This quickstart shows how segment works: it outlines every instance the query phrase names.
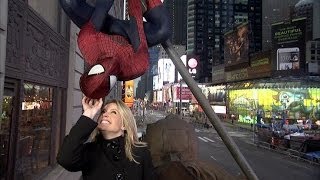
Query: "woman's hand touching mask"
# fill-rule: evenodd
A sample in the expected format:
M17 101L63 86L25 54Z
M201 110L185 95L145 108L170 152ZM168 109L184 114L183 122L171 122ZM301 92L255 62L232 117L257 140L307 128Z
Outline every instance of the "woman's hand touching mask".
M102 106L103 102L102 98L98 99L91 99L85 96L84 96L82 100L82 102L83 110L84 110L82 115L86 116L92 119L94 119L95 115L98 113Z

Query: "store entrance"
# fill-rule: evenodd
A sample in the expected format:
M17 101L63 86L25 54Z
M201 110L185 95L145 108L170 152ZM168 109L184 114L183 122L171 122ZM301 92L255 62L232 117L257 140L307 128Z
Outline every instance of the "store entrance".
M8 177L10 177L11 172L9 167L11 166L10 161L10 156L9 152L11 152L10 149L10 143L11 145L13 144L9 142L13 139L11 136L12 131L12 127L15 117L15 111L14 104L16 104L15 100L17 100L16 95L17 97L16 89L17 91L17 83L15 82L5 82L4 87L3 99L2 104L2 110L0 120L0 178L1 180L8 179Z

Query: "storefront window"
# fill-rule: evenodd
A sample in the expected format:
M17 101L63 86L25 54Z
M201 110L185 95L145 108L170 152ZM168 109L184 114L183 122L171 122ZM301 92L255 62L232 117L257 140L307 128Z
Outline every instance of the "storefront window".
M16 179L32 179L32 176L40 172L49 165L50 149L50 143L52 111L52 88L44 86L37 85L29 83L24 83L24 97L23 101L21 105L22 113L18 123L18 138L16 158L15 169L15 173Z

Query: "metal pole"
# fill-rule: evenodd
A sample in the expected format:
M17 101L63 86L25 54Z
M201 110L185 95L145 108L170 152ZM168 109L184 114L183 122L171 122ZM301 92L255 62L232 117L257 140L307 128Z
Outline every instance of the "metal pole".
M242 154L237 146L233 140L226 131L219 118L215 113L211 107L208 101L203 94L197 84L191 76L180 59L177 53L174 49L170 41L168 40L162 44L163 48L164 48L181 75L183 79L187 84L195 97L200 104L210 121L215 128L218 133L235 160L249 180L257 180L258 178L249 164Z
M179 91L180 95L179 108L179 114L181 118L182 116L182 78L179 83L180 87L180 93Z

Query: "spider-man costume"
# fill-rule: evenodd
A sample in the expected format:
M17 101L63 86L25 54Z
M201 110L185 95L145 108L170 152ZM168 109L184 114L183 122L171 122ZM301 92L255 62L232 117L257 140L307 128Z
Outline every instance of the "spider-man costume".
M79 48L83 55L87 63L91 66L89 70L100 63L105 70L100 74L89 75L88 72L84 73L80 80L80 86L83 93L88 97L96 99L107 95L112 85L110 85L110 75L118 76L118 80L129 80L134 79L144 74L148 67L148 47L162 42L170 37L170 30L169 21L163 10L163 5L160 0L147 0L147 11L144 15L148 22L143 24L142 17L142 10L140 0L128 0L130 21L119 20L111 16L107 13L112 5L114 0L97 0L94 8L89 5L83 0L59 0L63 8L77 26L81 28L78 39ZM148 45L144 31L146 31L148 41Z

